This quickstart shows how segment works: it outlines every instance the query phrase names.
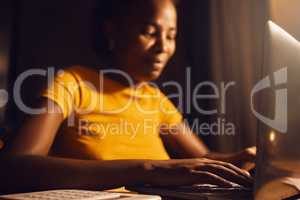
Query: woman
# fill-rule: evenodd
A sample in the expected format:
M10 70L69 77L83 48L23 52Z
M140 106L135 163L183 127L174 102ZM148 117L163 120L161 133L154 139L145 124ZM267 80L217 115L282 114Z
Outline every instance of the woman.
M138 184L150 184L163 186L182 185L190 185L196 183L210 183L225 186L231 186L233 182L246 185L251 183L251 178L248 173L226 162L236 163L249 160L251 156L247 151L231 155L212 154L206 147L191 131L187 126L183 125L181 115L165 96L156 88L150 86L147 82L158 78L169 60L173 56L176 47L177 17L175 1L169 0L110 0L101 14L104 22L101 27L108 42L107 63L132 78L132 84L111 73L99 74L97 70L80 66L73 66L56 76L55 80L42 95L43 99L40 107L48 107L48 112L32 116L23 126L12 146L11 153L15 156L2 158L5 169L13 173L7 173L16 177L1 187L9 190L35 190L57 188L105 189ZM125 130L117 129L118 134L107 128L113 123L120 127L125 123L132 125L135 129ZM166 148L176 152L183 158L196 158L184 160L171 160ZM145 130L145 120L151 121L149 130ZM160 133L164 133L164 144L160 137ZM66 157L66 159L51 157L49 155ZM74 123L68 123L73 116ZM133 98L135 103L129 103Z

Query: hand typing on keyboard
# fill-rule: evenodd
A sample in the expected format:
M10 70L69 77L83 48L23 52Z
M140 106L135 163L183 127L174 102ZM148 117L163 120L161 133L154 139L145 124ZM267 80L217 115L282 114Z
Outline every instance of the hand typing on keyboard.
M150 175L148 183L155 186L178 186L200 184L212 184L224 187L231 187L238 184L243 186L250 187L252 186L253 180L248 172L242 170L228 163L213 160L205 159L188 159L186 160L180 160L160 161L162 162L156 161L150 162L148 167L150 172L148 175Z

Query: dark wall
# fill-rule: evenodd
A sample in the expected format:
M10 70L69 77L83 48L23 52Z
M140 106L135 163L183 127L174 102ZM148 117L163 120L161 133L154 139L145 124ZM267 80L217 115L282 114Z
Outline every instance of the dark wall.
M0 4L0 90L3 90L2 91L7 89L7 79L8 67L10 58L11 42L12 27L13 21L13 1L7 0L2 0ZM4 104L6 100L5 96L1 95L0 96L0 100L1 104L0 111L0 125L4 124L5 118L4 120L4 115L6 107L5 108Z
M84 64L88 65L98 63L92 49L91 31L92 27L91 18L92 20L92 9L94 5L94 1L72 0L73 1L63 0L40 1L36 0L20 0L21 12L19 22L19 43L18 66L18 72L31 67L39 67L57 65Z

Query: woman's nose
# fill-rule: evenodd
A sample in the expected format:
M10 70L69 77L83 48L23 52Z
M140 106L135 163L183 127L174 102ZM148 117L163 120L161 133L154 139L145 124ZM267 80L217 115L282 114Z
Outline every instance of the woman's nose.
M169 48L169 44L167 38L164 36L162 35L157 38L155 46L157 48L155 48L157 53L163 53L167 52Z

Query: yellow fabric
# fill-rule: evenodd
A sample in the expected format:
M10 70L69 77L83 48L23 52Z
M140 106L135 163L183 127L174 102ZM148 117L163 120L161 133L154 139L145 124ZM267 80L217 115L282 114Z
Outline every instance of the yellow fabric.
M65 120L55 141L53 148L53 152L61 156L68 157L86 159L115 160L113 159L146 159L161 160L170 159L164 147L159 134L159 126L177 124L182 121L182 117L175 107L159 89L154 87L149 84L144 84L137 88L130 87L126 87L118 82L100 74L100 71L86 67L76 66L67 69L57 74L52 84L43 92L42 96L49 98L58 104L62 111Z

